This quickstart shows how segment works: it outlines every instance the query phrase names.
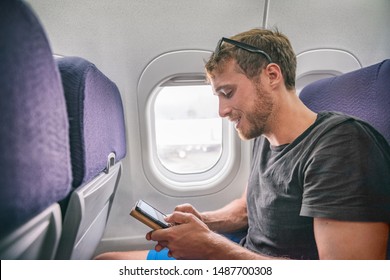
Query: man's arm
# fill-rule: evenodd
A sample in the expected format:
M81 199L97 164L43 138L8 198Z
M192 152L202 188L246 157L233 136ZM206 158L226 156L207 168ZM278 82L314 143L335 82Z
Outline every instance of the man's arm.
M147 234L147 239L159 242L155 248L158 251L165 247L169 248L169 255L177 259L204 259L208 260L217 259L221 260L236 259L246 260L263 259L275 259L270 257L261 255L253 252L212 231L197 217L191 213L179 212L175 212L168 217L167 221L176 224L176 225L166 229L161 229L153 231Z
M212 230L221 233L231 232L245 228L248 226L247 205L246 199L247 193L246 188L243 195L239 198L233 201L222 208L214 211L205 212L201 213L201 220Z
M350 222L321 218L314 218L314 232L320 259L386 259L388 237L389 235L389 224L378 222Z
M190 213L176 212L169 217L170 221L179 224L167 229L157 230L150 233L148 239L164 243L164 247L168 247L172 256L179 259L236 259L249 260L254 259L263 260L276 258L255 253L248 250L212 231L194 215ZM385 259L389 232L389 225L385 223L357 222L346 222L320 218L315 218L314 223L314 230L320 259ZM156 249L160 250L162 247Z
M179 212L190 213L194 215L206 224L211 230L216 232L223 233L231 232L242 229L247 227L248 223L247 210L246 195L247 193L246 188L244 192L240 198L234 200L225 206L217 210L212 211L208 211L200 213L190 204L183 204L176 207L175 211Z

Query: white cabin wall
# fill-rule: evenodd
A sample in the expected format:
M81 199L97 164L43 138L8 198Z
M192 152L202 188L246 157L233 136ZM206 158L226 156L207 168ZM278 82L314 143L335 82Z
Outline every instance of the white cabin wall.
M294 1L274 0L269 0L269 11L267 25L268 28L277 27L289 37L296 53L299 54L305 51L322 48L329 48L345 50L357 57L363 67L379 62L390 57L390 35L388 28L390 25L390 1L386 0L329 0L325 1L311 0L298 0Z

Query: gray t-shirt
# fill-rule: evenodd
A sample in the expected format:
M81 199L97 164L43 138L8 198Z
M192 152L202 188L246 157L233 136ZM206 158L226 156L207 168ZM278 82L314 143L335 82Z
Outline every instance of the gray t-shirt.
M249 229L246 237L241 241L242 245L253 251L272 256L286 257L296 259L318 259L318 254L313 233L313 217L320 217L350 221L379 221L390 222L390 147L386 140L374 129L363 121L337 113L321 112L318 116L316 122L294 141L289 144L277 147L271 146L267 139L263 137L255 138L251 174L249 179L247 196Z

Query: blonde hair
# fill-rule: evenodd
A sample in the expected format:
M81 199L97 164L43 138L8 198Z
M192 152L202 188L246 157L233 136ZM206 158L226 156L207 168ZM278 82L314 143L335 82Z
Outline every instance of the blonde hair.
M268 54L271 58L273 63L278 64L282 72L286 88L290 90L295 88L296 62L296 57L288 38L277 30L274 31L265 29L260 29L256 28L245 32L240 33L230 38L231 39L237 41L242 42L260 49ZM234 59L245 75L250 79L257 78L261 71L269 62L266 57L260 54L250 52L235 46L232 44L225 42L221 44L221 45L218 51L211 56L205 66L207 74L212 77L215 72L221 72L225 63L229 60Z

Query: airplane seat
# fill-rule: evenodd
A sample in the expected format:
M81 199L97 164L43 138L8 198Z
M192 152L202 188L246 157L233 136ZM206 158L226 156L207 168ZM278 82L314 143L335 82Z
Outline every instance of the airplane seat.
M338 111L355 116L368 122L380 132L387 140L390 144L390 58L379 63L366 67L335 77L319 80L308 85L302 90L299 96L304 103L311 109L316 112L324 110ZM387 258L390 259L390 232L389 239Z
M24 2L15 0L2 0L0 4L0 193L0 259L53 259L59 242L62 224L61 211L58 202L66 197L71 187L71 168L67 111L59 74L44 30L34 13Z
M124 116L122 101L117 86L102 73L94 64L80 57L63 57L56 60L61 74L68 111L70 128L69 132L70 136L72 169L73 173L72 192L67 203L61 205L65 212L63 227L63 231L56 257L58 259L91 259L103 235L113 199L121 174L122 166L121 161L126 153L126 146Z
M380 132L387 140L390 144L390 78L390 58L379 63L334 77L319 80L310 84L303 88L299 96L304 103L312 110L316 112L323 110L329 110L342 112L359 118L368 122Z

